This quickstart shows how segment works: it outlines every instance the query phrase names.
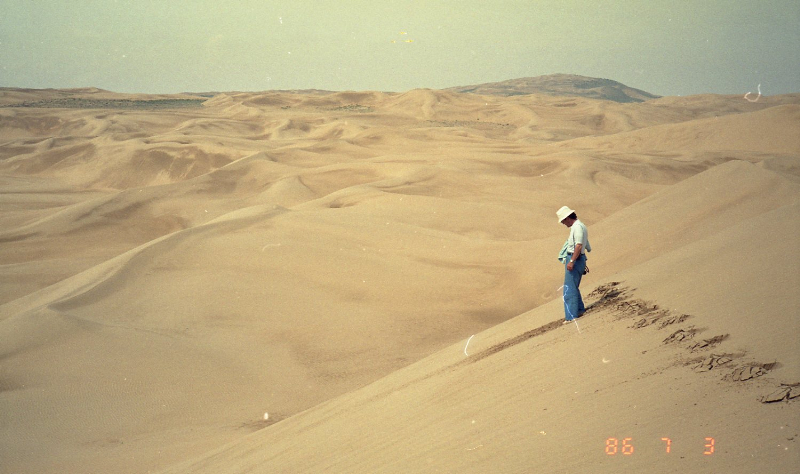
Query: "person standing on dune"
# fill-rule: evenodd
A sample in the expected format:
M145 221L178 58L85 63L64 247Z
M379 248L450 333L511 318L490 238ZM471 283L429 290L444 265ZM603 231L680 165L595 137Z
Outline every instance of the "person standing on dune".
M563 289L563 297L565 309L565 324L583 315L585 308L579 289L582 276L586 273L586 252L591 252L591 246L588 239L588 231L585 225L577 217L576 212L565 205L557 211L558 221L570 229L570 233L559 255L559 261L565 264L565 277Z

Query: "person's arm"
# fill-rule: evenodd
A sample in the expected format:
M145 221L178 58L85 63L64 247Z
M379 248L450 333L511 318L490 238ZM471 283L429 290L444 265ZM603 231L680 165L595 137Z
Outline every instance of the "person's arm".
M571 259L567 265L567 269L571 271L573 269L575 260L580 257L582 248L582 244L576 244L575 247L574 251L571 257Z

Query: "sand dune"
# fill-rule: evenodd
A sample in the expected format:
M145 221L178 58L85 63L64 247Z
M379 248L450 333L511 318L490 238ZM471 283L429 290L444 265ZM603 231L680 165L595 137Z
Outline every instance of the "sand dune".
M798 462L798 401L761 402L795 396L800 377L797 353L798 267L787 251L800 223L800 94L762 98L757 102L726 96L667 97L629 105L578 97L524 96L500 97L442 91L223 93L195 107L172 101L198 96L133 96L96 90L42 91L0 90L0 452L4 472L530 472L727 472L790 471ZM589 226L594 249L584 291L597 304L577 326L560 326L563 269L555 259L566 232L555 220L555 209L568 203ZM634 438L637 454L606 455L606 438ZM719 451L704 456L706 437L715 437ZM667 456L661 437L672 437L675 451ZM89 108L56 108L68 98Z
M689 246L683 255L663 254L657 262L621 273L623 294L601 303L585 317L579 334L573 325L549 324L560 305L550 303L505 323L445 349L360 390L345 395L193 461L180 464L163 472L388 472L485 471L526 472L533 467L544 472L763 472L763 468L791 471L797 460L794 443L797 413L794 405L771 406L758 401L781 390L799 377L793 335L797 320L773 315L796 310L794 289L785 289L777 300L769 285L753 288L751 278L769 276L768 249L745 263L757 274L734 273L719 284L704 284L702 294L712 301L699 305L685 276L687 270L696 271L710 250L724 260L739 256L742 238L761 243L766 235L779 229L771 213L740 229L740 233L720 244ZM606 448L608 438L627 439L630 456ZM729 299L732 283L748 295L720 306L717 301ZM632 283L657 285L665 289L642 292L627 285ZM780 214L798 218L796 205L779 209ZM766 298L774 304L763 309L758 298ZM648 310L653 302L666 309ZM750 321L749 327L738 326L739 321ZM687 334L683 342L673 336ZM763 331L768 317L771 329ZM640 302L640 297L659 298Z
M771 258L784 244L769 238L791 222L795 232L800 211L796 187L793 203L780 203L717 234L695 239L615 275L624 280L606 284L592 297L596 305L581 322L581 328L550 323L559 311L558 302L548 304L478 334L364 388L338 398L196 460L179 465L164 472L382 472L491 471L501 464L503 472L525 472L532 467L545 472L675 472L762 472L764 465L776 470L791 470L798 458L793 442L798 409L793 405L771 406L758 401L800 380L796 348L798 272L792 271L779 287L773 283ZM628 438L641 455L607 455L606 438ZM695 179L718 184L727 183L732 170L714 168L679 185L689 187ZM669 198L672 188L645 201L664 199L664 214L682 214L684 203ZM718 273L708 257L748 269ZM637 203L624 211L661 222ZM667 456L664 436L676 444ZM708 457L710 437L719 451ZM742 258L743 246L753 252Z
M615 152L674 151L681 151L687 148L695 152L723 151L738 152L758 151L764 153L794 153L800 145L800 135L797 131L800 124L800 106L787 104L774 107L748 114L700 119L681 123L656 126L653 130L641 129L627 133L619 133L607 139L589 138L576 139L574 143L560 145L571 147L584 147L594 149L612 148Z

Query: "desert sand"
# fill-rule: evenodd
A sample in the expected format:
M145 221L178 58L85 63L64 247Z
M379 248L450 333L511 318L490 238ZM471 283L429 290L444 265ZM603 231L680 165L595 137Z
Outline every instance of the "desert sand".
M800 360L798 342L800 268L795 250L800 232L800 94L764 97L707 95L657 98L638 103L539 95L495 96L432 90L397 93L308 91L159 96L117 94L96 89L60 90L1 89L0 94L0 471L7 473L160 473L641 472L790 472L800 464ZM561 205L571 206L588 226L593 250L581 289L590 309L577 323L561 325L563 267L555 259L568 231L554 217Z

